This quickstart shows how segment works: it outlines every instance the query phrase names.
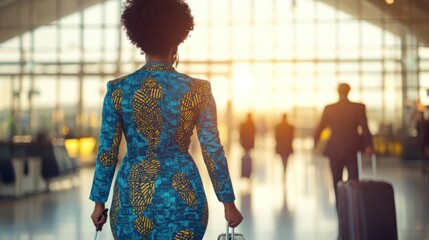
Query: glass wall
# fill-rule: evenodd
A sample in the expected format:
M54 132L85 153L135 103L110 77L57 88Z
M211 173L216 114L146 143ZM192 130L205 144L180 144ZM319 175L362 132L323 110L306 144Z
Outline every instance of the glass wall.
M366 103L372 132L378 134L381 124L391 124L395 130L403 126L404 105L403 98L404 89L415 89L407 93L406 100L412 103L419 101L429 104L429 51L427 47L416 45L418 56L416 62L417 82L404 82L404 37L397 34L404 27L382 13L376 18L367 19L360 14L351 15L317 0L284 1L274 0L188 0L195 18L196 26L189 39L179 47L180 60L179 71L211 81L218 106L220 123L242 121L246 112L252 111L258 119L273 125L283 112L287 112L299 131L301 137L309 136L325 105L337 100L336 87L339 82L347 82L352 86L351 100ZM52 136L93 137L98 135L101 107L106 81L134 71L144 64L144 56L129 43L119 24L121 0L104 0L98 4L34 29L0 44L0 93L3 99L0 103L0 139L6 139L15 134L35 134L41 131L48 131ZM61 6L52 6L53 12Z

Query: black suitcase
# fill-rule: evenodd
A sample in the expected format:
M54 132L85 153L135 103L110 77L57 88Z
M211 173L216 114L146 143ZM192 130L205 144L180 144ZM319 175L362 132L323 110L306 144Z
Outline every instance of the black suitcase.
M394 199L394 192L391 184L383 181L371 180L352 180L345 182L340 181L337 186L338 200L338 209L340 228L340 235L342 240L397 240L397 230L396 213ZM358 157L358 162L361 170L362 162L360 153ZM375 166L375 157L373 157L373 166Z
M244 178L250 178L250 177L252 170L252 161L251 157L249 153L245 153L242 159L241 164L242 162L241 169L241 176Z

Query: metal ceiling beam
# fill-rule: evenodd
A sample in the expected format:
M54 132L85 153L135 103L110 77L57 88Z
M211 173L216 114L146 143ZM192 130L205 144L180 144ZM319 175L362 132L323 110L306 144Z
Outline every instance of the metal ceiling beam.
M429 21L429 2L425 0L396 0L394 4L388 5L384 0L317 0L340 10L384 28L389 31L402 37L405 31L411 31L417 38L420 43L429 46L429 33L428 29ZM26 32L59 19L68 15L104 1L105 0L2 0L0 10L0 43Z
M409 32L415 35L420 43L424 45L429 46L429 19L429 3L425 0L397 0L392 4L388 4L383 0L317 0L319 1L352 15L359 19L366 21L381 27L394 34L399 36L403 36Z
M417 39L420 43L429 47L429 2L426 0L397 0L392 4L386 4L385 1L375 0L367 0L379 9L389 15L391 19L395 20L401 23L411 34L415 35Z
M0 8L0 43L41 26L49 24L56 20L101 2L105 0L13 0L8 1L4 1Z

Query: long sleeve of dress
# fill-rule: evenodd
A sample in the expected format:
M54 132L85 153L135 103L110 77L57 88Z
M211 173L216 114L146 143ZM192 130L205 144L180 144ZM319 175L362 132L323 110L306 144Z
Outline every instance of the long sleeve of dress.
M197 131L203 155L204 161L208 170L216 195L219 201L224 202L233 202L235 199L233 188L231 181L227 162L223 148L220 142L218 129L217 126L217 119L216 104L211 91L210 83L207 81L207 90L203 100L204 102L202 111L200 113L197 124Z
M118 160L119 147L122 137L123 125L121 117L122 111L121 105L122 93L121 89L111 89L115 86L109 82L107 85L107 92L104 99L102 114L102 121L101 130L99 138L99 146L91 192L89 198L95 202L106 202L108 198L111 185Z

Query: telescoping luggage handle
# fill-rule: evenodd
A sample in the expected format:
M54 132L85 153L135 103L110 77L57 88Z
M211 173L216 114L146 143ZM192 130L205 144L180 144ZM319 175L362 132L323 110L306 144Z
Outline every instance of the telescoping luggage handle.
M106 208L99 217L98 220L99 220L103 217L101 216L105 216L106 217L108 212L108 208ZM94 237L94 240L97 240L98 233L97 229Z
M230 223L226 222L226 240L230 240L230 229L229 224ZM231 240L234 240L234 228L231 228L232 230Z
M359 179L360 181L362 178L363 169L362 164L362 152L359 151L357 154L358 171ZM371 154L371 159L372 169L373 177L376 177L377 169L376 160L376 156L375 154Z

